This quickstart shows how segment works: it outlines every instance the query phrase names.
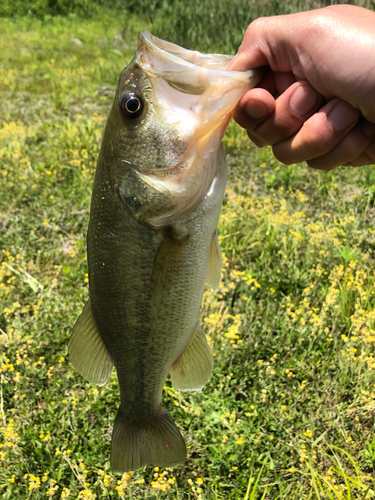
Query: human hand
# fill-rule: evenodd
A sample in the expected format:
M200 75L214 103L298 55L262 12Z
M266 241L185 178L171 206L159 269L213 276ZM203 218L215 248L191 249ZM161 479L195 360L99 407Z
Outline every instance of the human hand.
M288 15L258 19L249 25L237 55L231 63L230 69L240 71L261 66L269 66L269 70L258 86L245 94L233 112L234 119L246 129L251 140L259 147L271 144L275 156L282 162L288 164L305 161L313 168L328 170L340 165L360 166L375 163L375 12L365 9L348 5L336 5L320 9Z

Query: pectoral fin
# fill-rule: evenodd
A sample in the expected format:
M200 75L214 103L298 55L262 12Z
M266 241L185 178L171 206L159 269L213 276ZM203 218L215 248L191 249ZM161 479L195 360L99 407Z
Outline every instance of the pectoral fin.
M97 328L92 312L90 299L89 299L74 326L71 338L69 344L69 351L70 359L75 369L85 378L89 381L100 386L104 385L110 377L114 364Z
M209 253L208 265L206 278L208 282L214 290L218 287L221 279L221 273L222 261L221 252L219 244L217 232L215 231L211 244L210 248Z
M181 273L182 263L185 257L185 251L186 245L189 239L189 235L180 239L176 238L169 234L165 238L161 244L153 267L152 278L152 283L154 287L161 288L168 286L173 280L177 280Z
M212 353L201 327L197 325L189 342L186 348L173 364L171 370L171 378L173 386L178 390L185 391L190 391L201 390L204 385L208 382L213 368L213 358Z

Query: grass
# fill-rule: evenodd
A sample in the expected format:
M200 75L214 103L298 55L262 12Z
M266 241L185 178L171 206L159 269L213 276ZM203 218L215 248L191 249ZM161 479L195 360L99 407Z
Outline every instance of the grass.
M144 14L149 13L149 19L153 21L155 34L183 46L189 46L199 50L210 52L235 53L241 42L245 31L249 23L260 16L283 15L298 11L312 9L338 3L350 3L373 9L375 8L374 0L351 0L344 2L337 0L290 0L286 1L276 0L259 1L255 0L205 0L191 0L187 2L183 0L156 3L151 0L142 0L137 2ZM169 19L165 23L165 17Z
M104 10L100 19L81 20L73 16L65 18L0 20L0 179L1 262L0 267L0 411L0 497L6 499L182 498L219 499L375 499L374 471L375 461L374 420L375 398L375 289L374 166L357 169L341 168L326 174L298 165L284 166L277 162L269 149L257 150L238 127L231 123L224 140L231 174L219 229L221 246L224 253L223 280L218 291L205 291L200 321L214 351L215 365L211 380L201 393L179 393L166 381L163 405L170 411L187 441L188 459L185 467L161 471L150 467L123 476L112 474L109 467L110 436L119 396L115 374L102 389L88 384L74 371L67 357L67 343L75 320L88 296L85 241L93 174L103 128L119 73L135 52L137 30L146 26L130 15L114 16Z

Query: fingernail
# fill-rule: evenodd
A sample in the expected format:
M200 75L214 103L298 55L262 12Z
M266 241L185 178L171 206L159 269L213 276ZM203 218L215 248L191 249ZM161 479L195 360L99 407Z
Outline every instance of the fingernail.
M375 134L375 124L367 121L364 121L361 126L361 128L364 134L368 139L372 138Z
M339 101L334 107L328 114L327 118L333 129L339 132L343 131L349 127L354 125L358 119L359 112L348 103L343 101Z
M318 103L319 96L317 92L307 85L303 85L296 88L290 98L289 103L291 110L296 114L300 116L304 116L313 110Z
M249 116L250 117L256 119L261 119L265 118L269 115L269 111L267 106L263 103L261 101L255 100L250 100L246 103L245 108L246 112Z

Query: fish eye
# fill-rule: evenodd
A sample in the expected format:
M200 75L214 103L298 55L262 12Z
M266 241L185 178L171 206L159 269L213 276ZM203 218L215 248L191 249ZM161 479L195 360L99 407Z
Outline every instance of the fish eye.
M142 113L144 109L144 103L142 98L134 93L129 93L121 98L120 104L120 108L123 116L128 119L135 119L139 117Z

